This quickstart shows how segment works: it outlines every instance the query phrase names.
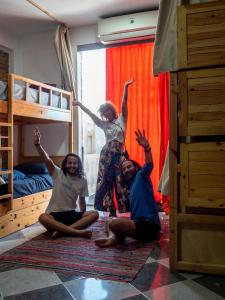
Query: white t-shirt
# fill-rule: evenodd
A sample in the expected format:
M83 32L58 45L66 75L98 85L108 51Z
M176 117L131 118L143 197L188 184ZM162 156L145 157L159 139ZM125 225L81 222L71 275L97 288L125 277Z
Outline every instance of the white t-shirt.
M52 175L53 181L53 192L48 206L46 210L46 213L75 210L77 204L76 204L78 196L82 196L83 197L88 196L88 188L87 181L85 177L79 178L81 177L67 175L65 176L63 172L60 168L56 167L55 168Z
M102 123L98 126L103 129L105 134L106 139L106 143L107 143L113 140L116 140L122 143L124 143L125 138L126 124L126 119L122 116L124 115L120 115L119 117L112 122L106 121L100 122Z

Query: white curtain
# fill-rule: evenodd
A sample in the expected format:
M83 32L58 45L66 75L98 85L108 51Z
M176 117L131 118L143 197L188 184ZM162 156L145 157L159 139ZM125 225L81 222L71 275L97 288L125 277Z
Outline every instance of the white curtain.
M60 66L64 81L66 90L71 91L73 92L74 98L75 100L76 98L76 93L75 72L75 67L74 63L72 50L69 33L69 29L64 25L60 24L57 28L55 35L55 47Z

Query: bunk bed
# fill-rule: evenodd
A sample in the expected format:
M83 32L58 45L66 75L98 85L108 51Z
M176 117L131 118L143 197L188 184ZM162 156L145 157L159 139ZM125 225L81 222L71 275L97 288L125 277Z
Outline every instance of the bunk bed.
M45 170L32 173L30 170L37 167L40 171L40 158L37 156L26 156L25 153L24 133L25 125L30 124L43 124L64 123L68 124L68 130L69 142L68 149L72 152L73 123L72 108L72 93L58 88L49 84L42 83L16 74L9 74L7 82L0 79L0 176L2 185L0 185L0 238L37 222L39 215L46 209L52 193L52 182ZM13 161L13 126L18 125L18 158L19 166L15 167ZM52 160L59 166L63 158L62 156L52 156ZM26 192L22 187L22 195L20 188L22 184L27 185ZM18 168L26 167L28 171L23 172ZM38 189L34 188L36 183ZM20 177L16 178L19 172Z

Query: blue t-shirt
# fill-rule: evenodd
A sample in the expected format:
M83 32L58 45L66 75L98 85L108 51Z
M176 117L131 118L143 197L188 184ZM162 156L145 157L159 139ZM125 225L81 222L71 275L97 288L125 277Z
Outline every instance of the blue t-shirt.
M143 218L150 219L154 223L158 224L160 227L160 222L157 207L155 202L152 183L149 177L153 169L153 163L146 163L141 170L138 171L131 186L130 195L131 218L134 222L137 218Z

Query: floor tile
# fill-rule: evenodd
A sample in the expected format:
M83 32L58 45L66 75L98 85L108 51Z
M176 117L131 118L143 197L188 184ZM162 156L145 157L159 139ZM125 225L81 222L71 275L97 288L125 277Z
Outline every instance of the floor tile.
M31 239L35 237L36 236L37 236L46 231L46 230L41 224L37 223L37 225L33 225L29 227L23 229L22 232L26 238Z
M146 260L146 262L144 263L148 264L149 263L156 262L156 260L154 258L150 257Z
M157 262L166 267L169 268L169 258L165 258L163 259L157 260Z
M8 235L4 237L0 238L0 241L1 243L4 242L16 239L20 239L21 238L23 239L25 237L22 231L20 230L16 232Z
M60 272L60 273L55 272L61 281L64 282L75 280L80 279L85 279L86 277L79 275L72 275L64 274Z
M219 295L225 298L225 276L208 275L204 275L204 276L194 279L194 281L209 289L213 291Z
M178 273L180 274L186 278L191 280L192 278L192 280L198 278L202 276L202 274L200 273L195 273L183 272Z
M1 272L0 275L0 280L2 292L4 297L8 296L22 293L36 289L38 289L59 284L61 284L60 280L54 272L51 272L39 270L25 268L16 269L11 271Z
M69 290L70 294L74 296L78 300L115 300L119 300L130 297L141 293L128 283L121 283L113 281L101 280L96 279L92 278L80 280L75 280L68 282L64 283L64 286Z
M150 257L155 258L153 259L157 260L165 258L168 258L169 256L169 242L165 240L161 240L159 241L154 243L150 254Z
M57 285L55 286L49 287L32 291L24 293L17 295L9 296L4 298L4 300L46 300L44 299L53 300L74 300L74 299L69 293L63 285Z
M9 271L10 270L14 270L20 268L20 266L18 266L12 263L0 262L0 273L3 272Z
M157 288L161 286L166 285L185 280L185 279L182 275L178 274L171 273L168 268L162 265L157 262L154 262L149 264L145 264L143 268L138 274L136 278L130 283L139 290L142 291L147 291L151 289Z
M142 294L140 294L138 295L133 296L126 298L121 299L123 300L146 300L150 299L146 296Z
M199 285L193 281L189 280L184 281L165 286L143 293L146 295L152 300L157 300L161 299L166 300L191 300L189 299L196 300L223 300L225 299L221 297L216 295L216 294L209 290Z
M23 235L23 238L16 239L12 239L5 241L0 240L0 254L1 254L17 246L23 244L26 240L27 242L27 237L26 239Z

